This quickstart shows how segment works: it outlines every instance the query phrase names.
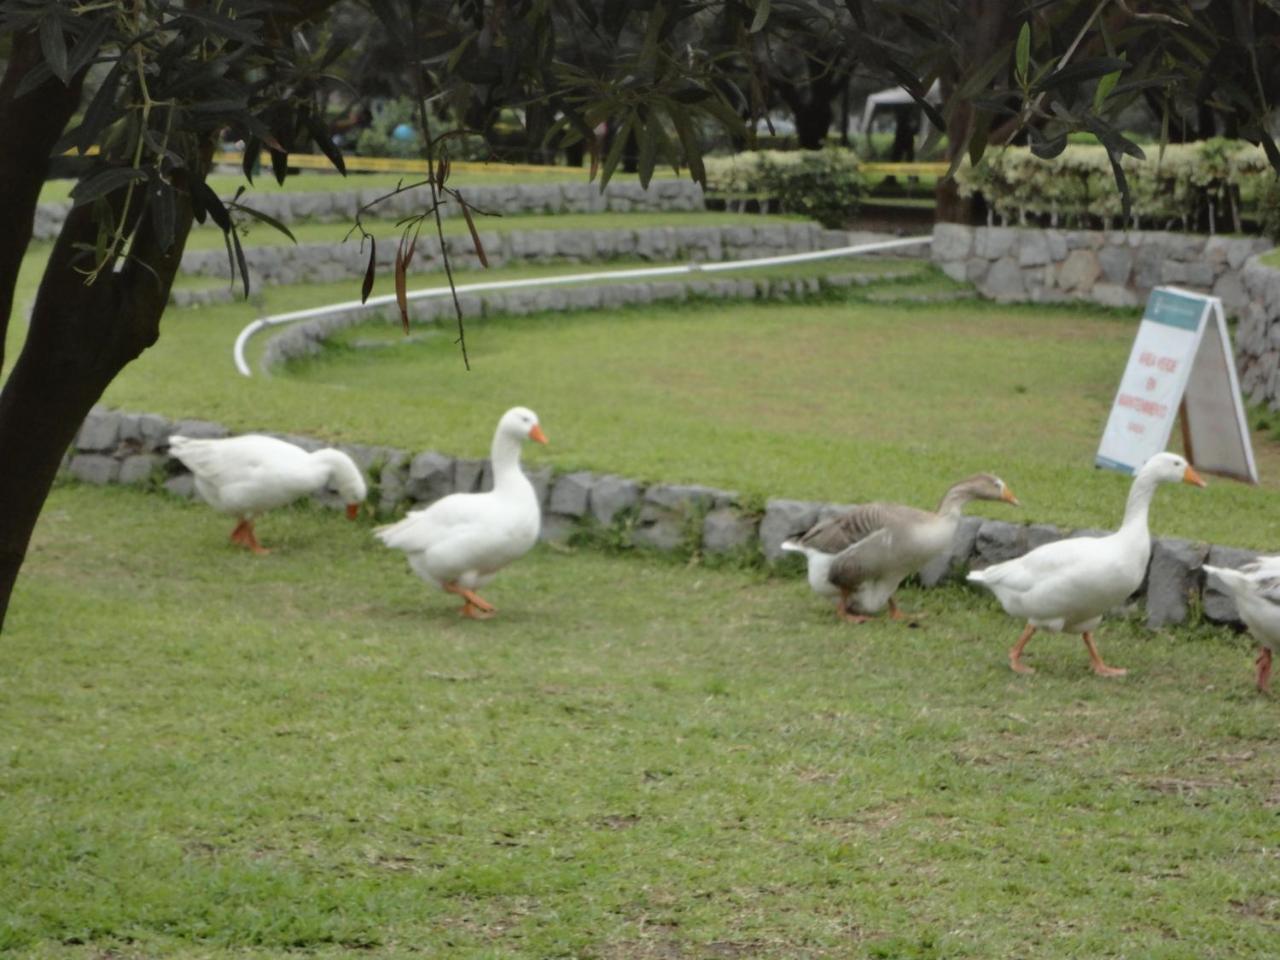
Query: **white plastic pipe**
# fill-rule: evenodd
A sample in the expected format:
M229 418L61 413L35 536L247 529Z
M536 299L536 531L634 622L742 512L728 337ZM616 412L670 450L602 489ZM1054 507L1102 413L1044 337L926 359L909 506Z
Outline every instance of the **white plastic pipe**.
M455 289L458 294L560 285L593 280L615 280L669 276L694 273L714 273L755 267L790 264L873 252L931 243L931 235L770 257L709 263L693 263L663 267L624 269L458 285ZM251 370L245 358L245 350L249 340L260 330L282 324L355 309L369 309L395 303L395 295L372 296L364 304L356 300L262 317L254 320L238 334L233 349L234 363L242 376L252 376ZM446 285L407 292L408 301L451 295L450 287Z

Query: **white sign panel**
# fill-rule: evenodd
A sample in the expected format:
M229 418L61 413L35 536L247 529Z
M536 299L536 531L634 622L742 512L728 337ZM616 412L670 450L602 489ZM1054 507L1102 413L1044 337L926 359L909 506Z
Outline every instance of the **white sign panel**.
M1201 470L1256 483L1257 474L1220 299L1163 286L1152 290L1095 459L1096 465L1132 473L1151 456L1166 449L1175 418L1182 412L1185 455Z

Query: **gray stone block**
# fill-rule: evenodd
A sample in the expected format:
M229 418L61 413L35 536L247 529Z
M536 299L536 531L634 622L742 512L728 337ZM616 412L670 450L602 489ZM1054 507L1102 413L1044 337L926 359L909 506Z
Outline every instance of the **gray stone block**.
M161 455L152 453L144 453L126 457L120 462L116 481L122 484L137 484L147 482L167 462L167 458Z
M1078 249L1072 251L1058 269L1058 286L1065 290L1086 293L1092 289L1102 272L1097 255L1091 250Z
M190 498L194 496L194 476L188 472L168 478L163 485L166 491L172 495L184 498Z
M1045 265L1050 262L1050 254L1048 242L1043 232L1038 230L1027 230L1022 233L1017 250L1017 259L1020 267L1032 267Z
M642 517L641 521L633 532L633 541L638 545L665 551L676 550L686 543L687 518L682 514L672 513L659 517L646 519Z
M468 493L482 491L486 470L487 460L458 459L454 461L452 486L454 492Z
M1063 539L1065 533L1056 526L1047 524L1034 524L1026 527L1026 547L1027 551L1033 550L1048 543Z
M1204 617L1211 622L1238 625L1242 624L1237 608L1231 595L1223 590L1215 577L1206 577L1202 598L1202 609ZM1256 551L1220 546L1210 546L1206 561L1209 565L1227 568L1238 568L1256 559L1259 555Z
M548 503L548 512L555 514L579 518L587 515L595 475L588 472L575 472L558 476L551 487Z
M996 261L989 270L983 283L983 293L999 301L1019 300L1025 293L1024 276L1014 257L1005 257Z
M532 485L539 504L542 508L546 506L550 489L554 478L554 469L550 466L540 466L536 467L522 466L522 470Z
M607 526L613 523L619 513L635 507L640 501L642 490L640 484L633 480L612 475L606 475L597 478L592 486L589 499L590 513L598 523Z
M378 500L375 506L380 513L386 514L395 511L408 496L407 488L409 480L408 453L396 450L394 455L387 458L382 464L378 474Z
M454 488L454 459L445 455L434 451L426 451L414 457L410 463L405 489L405 495L420 503L431 502L452 492Z
M1153 540L1146 595L1147 626L1153 629L1186 622L1189 608L1189 599L1198 592L1201 580L1200 568L1208 553L1207 545L1171 538L1162 538Z
M757 524L753 519L730 507L720 507L709 512L704 519L702 531L702 547L708 554L721 554L748 547L754 541L757 531Z
M1126 247L1107 246L1098 251L1097 258L1102 273L1102 277L1108 283L1123 286L1128 282L1134 263L1134 256L1131 250Z
M966 259L971 253L973 246L973 229L964 225L947 223L939 223L934 226L931 256L935 263L941 263Z
M816 522L823 503L785 499L770 499L766 504L766 511L759 528L761 547L767 560L774 563L785 554L779 547L784 540L805 532Z
M95 406L88 414L79 429L75 443L76 449L87 452L107 452L114 451L119 443L122 417L119 413Z
M82 482L102 485L115 482L119 476L120 464L115 458L103 454L87 453L73 456L68 469L72 477Z
M175 434L194 439L217 439L229 436L231 432L224 426L214 422L196 419L184 419L173 424L169 435Z
M568 540L578 525L578 521L570 517L551 514L544 514L539 533L539 539L544 542L563 543Z
M1027 531L1023 525L988 519L983 521L978 533L975 551L976 556L975 565L986 566L1020 556L1027 552Z

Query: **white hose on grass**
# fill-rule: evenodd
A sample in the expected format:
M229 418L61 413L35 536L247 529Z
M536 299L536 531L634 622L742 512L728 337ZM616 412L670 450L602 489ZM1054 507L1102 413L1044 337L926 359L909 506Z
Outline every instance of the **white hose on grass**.
M762 258L708 263L693 263L664 267L620 269L535 278L465 284L455 287L457 294L560 285L593 280L615 280L660 277L696 273L715 273L757 267L789 264L861 254L931 243L931 235ZM252 372L245 358L245 350L250 338L263 329L295 321L315 318L356 309L372 309L394 303L396 298L392 294L370 297L364 304L356 300L262 317L254 320L239 333L233 348L233 358L238 371L245 377L250 377ZM451 295L450 287L446 285L407 292L407 300L414 300Z

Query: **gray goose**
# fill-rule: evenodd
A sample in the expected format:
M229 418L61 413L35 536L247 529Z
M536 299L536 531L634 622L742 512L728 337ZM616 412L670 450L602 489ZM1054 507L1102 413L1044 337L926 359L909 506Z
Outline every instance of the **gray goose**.
M817 594L835 598L838 616L849 622L864 622L887 605L892 619L904 618L892 597L901 582L950 548L965 504L976 499L1004 501L1018 506L1017 498L1000 478L983 472L954 484L946 493L935 513L899 504L878 502L859 505L847 512L816 524L802 536L785 541L780 548L805 554L810 585Z

